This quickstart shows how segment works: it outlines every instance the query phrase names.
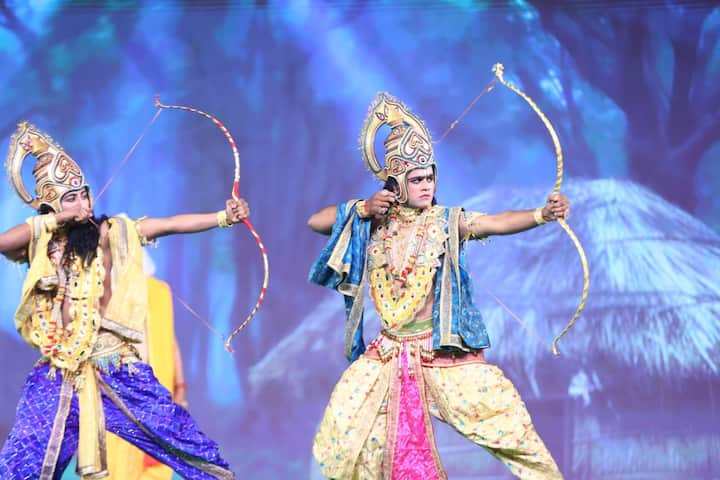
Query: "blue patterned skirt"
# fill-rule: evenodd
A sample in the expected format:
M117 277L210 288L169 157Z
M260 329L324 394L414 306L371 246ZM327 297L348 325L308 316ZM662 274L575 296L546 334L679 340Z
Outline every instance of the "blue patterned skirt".
M234 475L219 454L218 445L201 432L193 419L185 409L173 402L169 391L159 383L149 365L139 362L112 366L105 369L97 369L107 430L121 437L173 469L186 479L235 479ZM37 479L41 477L41 471L61 399L62 375L59 370L55 379L48 376L50 367L48 363L39 363L27 378L17 410L15 423L0 453L0 478L4 480ZM49 478L60 479L78 447L78 397L73 393L63 434L60 438L58 460Z

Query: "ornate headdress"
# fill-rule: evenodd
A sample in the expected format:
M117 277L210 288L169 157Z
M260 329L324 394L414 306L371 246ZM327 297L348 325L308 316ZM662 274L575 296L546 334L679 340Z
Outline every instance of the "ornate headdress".
M18 124L18 129L11 138L9 152L6 162L6 168L9 179L16 192L24 202L37 210L43 205L50 206L56 213L61 211L61 198L66 193L87 188L89 193L89 187L82 171L76 162L47 134L41 131L31 124L25 121ZM29 155L33 155L38 159L33 169L33 175L36 181L35 198L30 195L26 189L22 179L22 168L25 158Z
M431 137L427 129L419 118L411 113L405 105L390 95L384 92L380 92L371 104L360 137L360 144L363 159L372 173L383 182L392 177L397 181L400 191L397 200L402 203L407 202L407 173L416 168L432 167L437 177L437 169L432 148ZM384 166L380 166L375 153L374 143L377 132L384 125L388 125L391 131L385 140L385 153Z

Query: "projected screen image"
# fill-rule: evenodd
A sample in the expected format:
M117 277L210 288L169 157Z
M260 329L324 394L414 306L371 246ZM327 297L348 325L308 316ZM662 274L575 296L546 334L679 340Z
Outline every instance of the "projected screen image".
M720 8L712 2L458 2L309 2L3 2L0 11L0 137L7 152L19 122L26 120L50 135L79 164L94 197L94 215L160 218L225 210L236 180L269 261L269 284L260 309L226 348L226 339L251 314L263 287L266 270L257 240L243 224L190 234L164 236L144 250L153 263L152 275L167 284L172 327L156 328L169 360L153 367L158 373L173 365L166 388L173 392L181 383L188 411L240 479L325 479L313 453L313 441L334 387L350 364L346 356L347 313L342 294L307 281L311 270L330 238L308 228L309 218L326 207L372 196L384 187L364 162L359 137L376 93L389 92L422 120L437 167L435 198L439 205L492 214L543 207L560 178L559 191L570 199L568 223L586 255L587 279L575 244L555 221L521 233L467 242L460 253L472 282L471 301L480 313L490 342L484 361L500 368L522 397L538 434L567 479L720 479L720 322ZM5 441L16 421L16 409L30 372L42 354L23 339L15 325L28 264L7 261L0 263L0 366L0 437ZM437 418L431 428L447 478L508 479L520 474ZM8 182L0 191L3 232L37 214ZM361 339L369 346L383 326L368 296ZM19 175L30 196L35 196L34 157L28 154ZM205 116L183 109L157 109L155 95L162 104L197 108L216 117L234 141ZM382 163L391 127L379 128L372 147ZM501 83L492 68L501 62L504 80L524 93L526 98ZM575 319L586 279L590 283L583 312ZM170 339L173 332L182 361L179 368ZM557 150L545 120L555 129L561 150ZM62 478L79 478L71 465ZM553 340L570 326L553 351Z

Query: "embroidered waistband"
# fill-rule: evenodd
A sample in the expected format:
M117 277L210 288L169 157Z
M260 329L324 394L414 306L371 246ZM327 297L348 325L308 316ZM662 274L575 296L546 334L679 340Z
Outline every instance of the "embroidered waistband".
M92 353L90 359L95 366L106 372L112 367L117 370L124 364L131 364L140 360L139 355L135 347L114 333L107 331L100 331Z
M383 331L368 347L366 354L385 363L398 356L404 347L408 352L414 355L419 353L423 365L437 367L448 367L471 363L485 363L484 352L480 350L470 352L458 351L433 350L433 340L432 329L409 335L398 335L394 332Z
M383 330L379 336L369 345L367 354L371 356L375 356L385 363L398 356L404 344L410 353L418 350L423 360L432 360L433 356L433 342L432 329L421 332L400 336L390 332Z
M413 333L400 333L396 331L392 331L385 330L381 331L381 335L395 342L414 342L424 340L428 338L432 338L432 328L425 330Z
M111 332L101 331L98 335L91 356L92 359L112 354L122 349L125 343L121 338Z

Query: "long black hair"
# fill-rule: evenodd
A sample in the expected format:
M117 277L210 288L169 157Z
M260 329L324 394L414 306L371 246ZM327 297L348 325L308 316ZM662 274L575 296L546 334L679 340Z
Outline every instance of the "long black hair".
M97 255L97 248L99 244L100 232L99 226L109 218L104 214L99 217L93 216L92 222L88 221L82 224L77 223L70 225L64 229L67 237L67 241L63 257L63 261L71 261L76 258L80 258L84 267L89 267ZM39 214L55 213L54 209L44 204L39 210Z

